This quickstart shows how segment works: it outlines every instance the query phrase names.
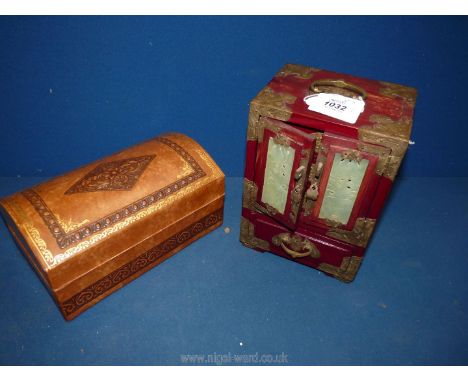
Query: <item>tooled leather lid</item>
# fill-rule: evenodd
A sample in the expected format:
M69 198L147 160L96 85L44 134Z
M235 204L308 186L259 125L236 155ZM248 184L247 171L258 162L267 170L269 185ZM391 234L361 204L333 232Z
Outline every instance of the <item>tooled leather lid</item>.
M182 134L171 133L160 136L85 166L3 199L1 204L32 254L37 265L45 274L105 241L113 238L130 226L144 219L156 219L159 212L174 209L180 199L190 197L190 193L225 175L207 153L193 140ZM191 208L195 209L207 199L216 197L222 192L214 190L212 195L190 201ZM135 243L148 237L152 227L148 227L146 231L143 229L130 239ZM191 211L178 211L181 215Z

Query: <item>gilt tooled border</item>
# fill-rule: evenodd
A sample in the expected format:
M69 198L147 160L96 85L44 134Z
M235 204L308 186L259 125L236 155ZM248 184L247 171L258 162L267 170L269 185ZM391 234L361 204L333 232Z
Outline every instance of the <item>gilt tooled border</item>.
M27 189L21 192L21 193L32 205L41 217L61 249L64 249L75 243L79 242L83 239L112 225L165 198L173 193L182 189L197 180L207 175L193 157L178 144L166 138L158 137L156 140L168 146L175 151L190 165L193 170L190 174L116 211L102 218L68 233L63 230L58 220L38 193L31 189Z
M92 301L140 271L146 268L169 252L176 249L195 236L215 225L223 219L223 209L219 209L187 227L163 242L140 255L135 259L119 268L81 291L60 305L60 308L65 316L69 316Z

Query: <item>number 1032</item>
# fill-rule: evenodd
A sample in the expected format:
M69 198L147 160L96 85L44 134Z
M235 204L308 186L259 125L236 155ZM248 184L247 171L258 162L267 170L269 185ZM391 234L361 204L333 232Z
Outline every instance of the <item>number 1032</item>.
M326 103L325 101L325 106L332 108L337 110L344 111L346 110L347 106L342 105L338 103L334 102L327 101Z

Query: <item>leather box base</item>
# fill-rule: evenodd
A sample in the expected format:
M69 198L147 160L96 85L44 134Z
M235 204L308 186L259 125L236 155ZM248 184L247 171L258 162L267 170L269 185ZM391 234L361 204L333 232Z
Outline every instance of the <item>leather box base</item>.
M223 223L223 210L224 196L218 199L183 218L135 246L118 255L121 260L128 260L122 264L115 261L111 261L89 272L83 277L94 278L96 274L105 273L105 276L86 286L78 292L68 297L76 288L77 280L61 289L53 291L49 290L65 319L71 320L106 297L170 257L190 244L211 232ZM12 225L7 222L7 226L19 247L40 276L41 274L35 262L21 239ZM41 277L44 284L49 289L46 281ZM115 268L114 270L104 268Z

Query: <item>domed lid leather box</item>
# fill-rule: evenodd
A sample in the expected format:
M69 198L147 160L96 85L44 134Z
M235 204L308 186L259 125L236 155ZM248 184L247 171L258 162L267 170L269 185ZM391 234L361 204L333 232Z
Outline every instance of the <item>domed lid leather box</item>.
M8 197L1 200L1 211L8 227L17 243L50 291L65 318L70 320L114 291L222 224L224 196L224 175L206 151L194 141L185 135L172 133L163 135Z

